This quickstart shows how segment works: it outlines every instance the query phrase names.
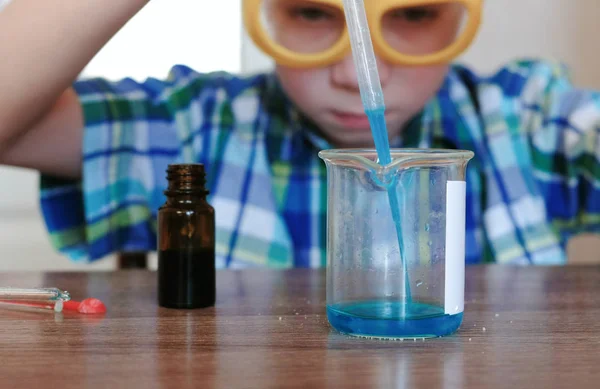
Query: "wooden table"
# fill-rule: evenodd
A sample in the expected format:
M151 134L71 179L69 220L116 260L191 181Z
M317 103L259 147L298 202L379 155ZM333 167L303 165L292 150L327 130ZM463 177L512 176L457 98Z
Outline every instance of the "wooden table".
M328 325L325 314L325 277L322 271L298 270L285 272L269 271L228 271L218 273L218 306L193 312L157 308L155 276L152 272L133 270L114 273L0 274L0 285L23 286L56 286L71 291L75 299L92 296L104 300L109 310L103 318L82 315L1 311L0 316L0 382L1 388L161 388L165 387L224 388L373 388L377 387L434 388L600 388L600 267L541 268L489 267L467 268L466 313L462 327L457 334L446 338L399 342L359 339L336 334Z

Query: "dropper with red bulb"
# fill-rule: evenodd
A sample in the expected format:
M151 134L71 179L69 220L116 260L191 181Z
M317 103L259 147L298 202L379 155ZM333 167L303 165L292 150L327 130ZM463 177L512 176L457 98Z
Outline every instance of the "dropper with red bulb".
M61 290L57 288L20 288L2 287L0 290L0 308L27 310L51 310L55 312L70 311L85 314L102 314L106 312L106 307L100 300L93 298L87 298L80 302L71 300L69 292Z

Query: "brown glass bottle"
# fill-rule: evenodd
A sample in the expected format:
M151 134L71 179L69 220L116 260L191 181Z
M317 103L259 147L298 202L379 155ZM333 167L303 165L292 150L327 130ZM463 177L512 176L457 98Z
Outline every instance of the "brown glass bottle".
M214 210L206 200L208 192L205 187L205 173L203 164L172 164L167 168L168 189L164 192L167 198L165 204L158 209L158 301L160 306L172 308L202 308L214 305L216 296L215 241L215 217Z

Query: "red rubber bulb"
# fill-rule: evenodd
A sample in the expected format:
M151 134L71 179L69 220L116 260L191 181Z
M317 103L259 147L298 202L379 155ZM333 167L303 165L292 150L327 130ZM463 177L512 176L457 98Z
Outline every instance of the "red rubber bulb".
M66 310L75 311L85 314L100 314L106 312L106 307L100 300L93 298L86 298L82 302L74 301L73 300L64 302L63 308Z

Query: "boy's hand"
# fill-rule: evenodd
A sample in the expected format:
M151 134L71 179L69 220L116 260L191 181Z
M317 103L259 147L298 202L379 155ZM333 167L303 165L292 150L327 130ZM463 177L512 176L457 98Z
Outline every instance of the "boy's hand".
M115 33L146 4L148 0L19 0L9 3L0 13L0 36L6 37L0 40L0 113L0 163L33 168L48 173L65 176L78 176L80 172L82 115L78 100L70 86L85 66Z

